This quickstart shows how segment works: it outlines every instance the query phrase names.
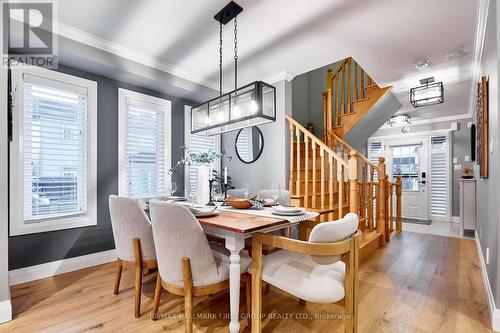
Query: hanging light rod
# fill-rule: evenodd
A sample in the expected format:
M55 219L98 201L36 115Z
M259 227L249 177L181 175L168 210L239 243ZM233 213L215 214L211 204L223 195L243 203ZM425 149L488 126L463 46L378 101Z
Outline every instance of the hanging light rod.
M276 90L273 86L261 81L257 81L238 88L238 34L237 15L243 11L242 7L232 1L221 10L213 18L219 22L219 85L220 87L219 96L194 107L191 110L191 133L210 136L232 131L242 128L260 125L276 121ZM222 76L223 62L223 25L234 20L234 90L223 94Z

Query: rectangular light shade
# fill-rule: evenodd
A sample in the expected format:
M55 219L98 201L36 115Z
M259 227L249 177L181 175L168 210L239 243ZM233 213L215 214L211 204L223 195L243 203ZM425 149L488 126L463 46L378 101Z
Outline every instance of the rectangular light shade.
M276 91L275 87L261 81L256 81L248 85L242 87L194 107L191 110L191 133L196 134L210 136L236 130L247 127L255 126L275 121L276 117Z
M410 89L410 100L411 104L415 107L419 107L426 106L443 103L444 101L444 90L442 82L437 82L413 88Z

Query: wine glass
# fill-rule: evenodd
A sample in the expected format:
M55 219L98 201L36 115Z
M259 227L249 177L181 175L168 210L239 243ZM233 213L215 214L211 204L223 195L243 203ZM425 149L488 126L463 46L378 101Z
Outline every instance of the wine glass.
M175 192L177 191L177 186L176 182L171 182L170 189L170 193L172 198L173 197Z
M212 197L215 201L215 204L217 207L221 205L223 200L223 193L222 188L220 183L214 183L212 186Z
M247 183L243 183L242 186L242 190L245 197L246 198L248 198L249 194L249 184Z
M278 198L279 198L281 194L280 187L279 183L272 183L271 186L271 196L273 199L276 206L278 205Z

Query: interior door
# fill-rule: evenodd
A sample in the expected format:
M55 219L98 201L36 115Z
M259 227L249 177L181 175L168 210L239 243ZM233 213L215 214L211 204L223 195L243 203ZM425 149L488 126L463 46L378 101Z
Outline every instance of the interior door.
M420 143L412 143L390 146L392 173L393 180L397 176L402 176L402 216L407 218L428 219L427 173L426 145Z

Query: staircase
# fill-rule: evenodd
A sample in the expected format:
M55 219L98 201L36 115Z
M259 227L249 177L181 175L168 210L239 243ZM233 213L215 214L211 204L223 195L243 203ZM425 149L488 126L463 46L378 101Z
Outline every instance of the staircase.
M289 187L292 197L292 204L319 212L319 217L302 225L300 229L300 239L307 239L310 231L316 224L326 221L335 220L349 212L353 212L359 215L359 228L364 232L361 243L360 257L364 258L381 246L385 246L393 236L401 232L401 198L402 190L400 177L393 183L388 181L385 168L384 158L380 157L378 165L373 163L350 146L343 138L353 132L360 123L371 114L389 93L391 87L380 88L373 81L352 59L348 57L340 66L336 72L327 71L328 89L323 93L324 105L324 126L323 141L314 135L289 115L284 115L289 123L290 139L290 166Z
M358 147L362 146L370 136L401 108L401 104L391 92L392 87L379 87L372 79L350 56L343 61L335 71L329 69L327 73L327 89L323 94L324 140L328 145L332 139L332 135L339 137L353 146Z

